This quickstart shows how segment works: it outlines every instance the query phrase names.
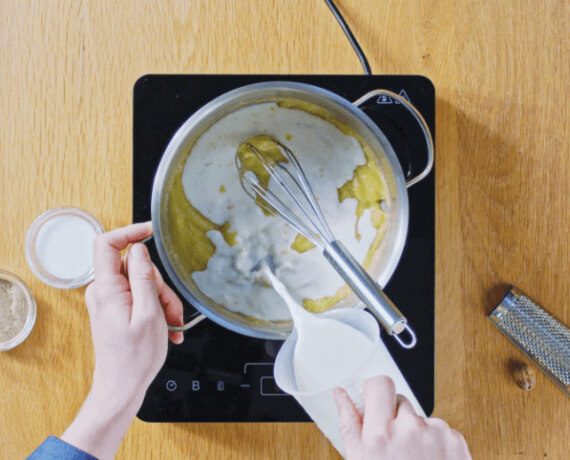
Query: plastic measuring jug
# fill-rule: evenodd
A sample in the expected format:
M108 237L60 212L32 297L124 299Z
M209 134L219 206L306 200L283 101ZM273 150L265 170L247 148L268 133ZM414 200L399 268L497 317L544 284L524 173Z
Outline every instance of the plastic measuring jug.
M362 411L363 400L362 393L363 382L369 378L380 374L390 376L395 384L396 392L407 397L416 411L421 416L426 416L423 410L398 367L380 338L380 330L377 322L369 313L358 309L345 309L341 308L324 313L319 316L340 321L354 328L363 334L374 343L374 347L367 347L368 357L357 371L341 377L337 368L334 373L336 380L322 383L316 391L300 391L296 382L294 364L295 349L297 342L297 335L295 331L287 338L277 355L274 368L274 375L276 382L281 389L295 398L340 453L344 456L344 447L339 431L339 419L332 393L335 387L343 387L355 403L358 409ZM361 360L361 355L355 358Z

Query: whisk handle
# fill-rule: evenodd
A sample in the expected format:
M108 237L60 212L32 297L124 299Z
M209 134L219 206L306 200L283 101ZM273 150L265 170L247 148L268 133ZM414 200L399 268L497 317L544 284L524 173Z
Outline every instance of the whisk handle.
M385 330L396 339L399 344L405 348L412 348L416 343L416 337L413 331L407 323L407 319L404 316L378 285L362 267L358 262L348 251L340 241L334 241L325 247L323 253L327 259L360 299L362 300L370 311L379 321ZM411 339L405 343L398 335L406 329Z

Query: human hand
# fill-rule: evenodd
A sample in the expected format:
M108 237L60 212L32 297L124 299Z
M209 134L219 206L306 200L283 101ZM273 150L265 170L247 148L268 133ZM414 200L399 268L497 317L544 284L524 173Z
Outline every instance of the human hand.
M424 459L453 460L471 459L466 442L460 433L450 428L445 421L437 418L425 419L417 415L410 402L404 396L396 395L393 381L388 376L378 376L364 381L364 416L359 412L346 392L340 388L336 388L333 393L340 419L340 433L344 443L347 460L370 460L377 459L420 460Z
M152 226L148 222L128 226L97 236L94 245L95 281L88 286L85 296L90 317L92 337L95 353L95 366L92 387L78 415L62 436L64 441L101 459L113 458L130 424L141 406L146 391L165 361L169 334L171 342L180 344L183 340L183 333L168 332L167 324L182 325L182 305L180 299L164 282L158 271L151 261L146 247L138 242L152 234ZM119 253L130 244L134 244L129 248L126 268Z
M162 366L166 357L168 336L172 342L178 344L183 341L183 333L168 332L167 324L182 325L182 308L180 300L169 286L165 284L159 272L151 261L146 247L138 242L152 234L151 222L127 226L99 235L94 242L94 258L95 280L86 290L85 297L90 316L95 356L94 384L129 392L140 390L144 393ZM126 268L120 254L129 244L133 244L129 249Z

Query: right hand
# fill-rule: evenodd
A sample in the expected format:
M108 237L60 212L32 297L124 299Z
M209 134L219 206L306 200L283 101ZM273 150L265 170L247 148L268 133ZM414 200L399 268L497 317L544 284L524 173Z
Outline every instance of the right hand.
M347 460L397 459L402 460L470 460L471 458L466 442L460 433L450 428L446 422L437 418L425 419L417 415L409 401L401 395L396 395L394 382L388 376L378 376L364 381L364 415L361 415L347 393L342 388L336 388L333 393L339 414L340 422L340 433L344 443Z

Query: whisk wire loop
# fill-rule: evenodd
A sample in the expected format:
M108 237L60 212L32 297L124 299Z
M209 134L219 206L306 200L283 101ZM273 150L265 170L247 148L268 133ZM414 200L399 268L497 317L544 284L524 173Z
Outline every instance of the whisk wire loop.
M268 211L281 217L307 239L317 246L324 248L325 244L317 233L311 232L310 228L303 222L297 219L292 219L293 212L289 206L288 206L271 191L264 188L256 181L252 181L251 176L250 178L246 178L255 193L262 199L257 201ZM246 190L248 195L252 196L250 192Z
M266 202L268 195L273 200L277 200L288 213L288 222L293 222L293 227L304 227L303 237L308 233L315 236L308 239L314 244L322 248L335 239L334 238L315 199L311 188L297 159L287 147L276 141L277 145L283 150L287 159L293 168L295 175L286 167L286 163L278 162L274 164L270 161L252 144L248 144L250 149L263 166L273 180L275 185L291 199L306 220L304 223L297 212L296 213L273 193L268 188L258 187L263 190L263 198ZM276 167L285 173L295 187L290 187L286 182L285 177L277 171ZM301 189L304 200L300 200L298 195L292 191ZM316 232L308 229L316 227Z
M312 224L315 225L327 243L331 243L335 239L318 203L308 180L297 158L288 147L277 141L276 143L281 147L284 152L286 157L293 167L294 172L298 176L301 190L304 192L303 195L309 203L318 222L311 219ZM287 171L288 174L291 175L290 171L283 165L279 164L280 167ZM299 185L297 181L294 182Z

